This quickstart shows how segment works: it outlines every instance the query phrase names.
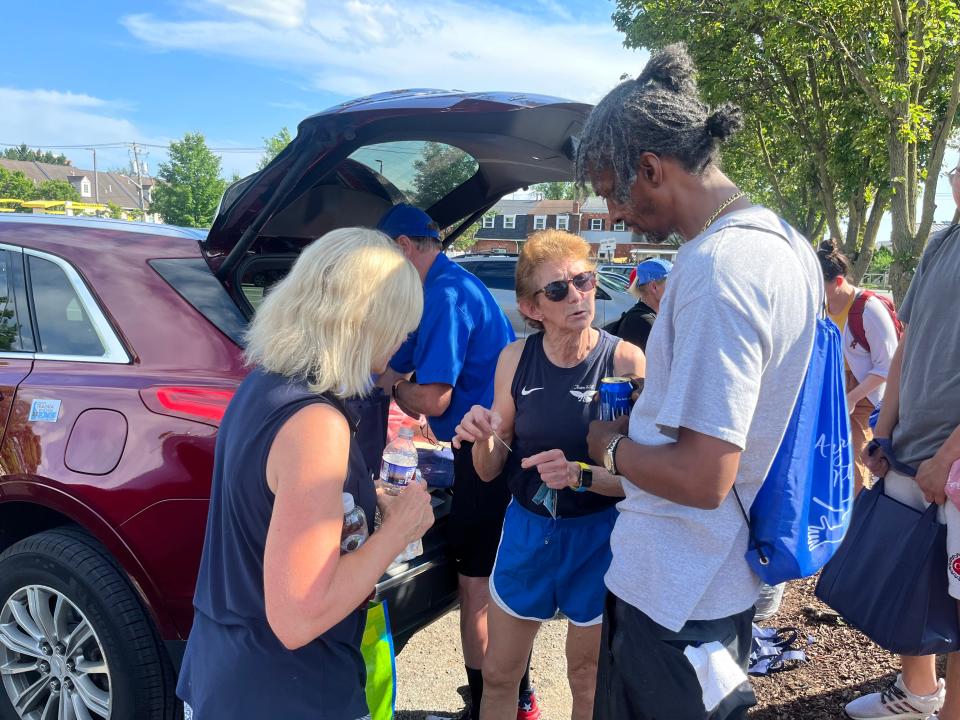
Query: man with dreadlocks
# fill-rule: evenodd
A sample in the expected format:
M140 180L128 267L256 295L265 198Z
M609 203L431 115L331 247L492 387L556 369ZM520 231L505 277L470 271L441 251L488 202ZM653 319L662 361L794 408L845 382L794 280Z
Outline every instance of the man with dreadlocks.
M817 313L824 299L818 262L809 243L770 210L753 205L718 166L718 145L743 125L740 110L728 104L712 109L699 100L693 63L682 45L672 45L655 54L639 77L616 86L593 110L582 133L577 160L577 177L606 199L611 219L660 242L675 233L683 239L648 345L646 385L627 422L593 422L588 440L591 456L622 477L625 495L611 539L613 560L604 580L609 591L604 613L594 720L670 718L676 720L743 718L756 700L746 676L755 603L760 583L744 559L749 532L731 488L749 509L776 454L801 386L814 341Z

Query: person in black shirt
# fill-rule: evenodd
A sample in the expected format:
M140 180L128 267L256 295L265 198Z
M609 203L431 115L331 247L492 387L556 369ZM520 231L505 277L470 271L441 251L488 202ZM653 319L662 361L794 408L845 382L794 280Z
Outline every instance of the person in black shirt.
M660 259L649 259L642 262L631 272L628 290L639 302L621 315L619 319L607 325L604 330L644 350L665 290L666 279L672 268L672 262Z

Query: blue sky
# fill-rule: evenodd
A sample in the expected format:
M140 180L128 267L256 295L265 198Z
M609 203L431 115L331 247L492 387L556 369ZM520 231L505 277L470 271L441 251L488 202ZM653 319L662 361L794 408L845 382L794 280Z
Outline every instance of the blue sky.
M594 102L625 73L638 74L647 54L626 50L610 19L614 4L605 0L490 2L470 0L231 0L169 0L147 3L98 0L79 10L77 4L54 0L41 4L16 3L4 8L4 60L0 65L0 142L39 145L76 145L137 141L161 146L189 131L202 131L213 148L255 148L285 124L293 130L301 118L347 99L404 86L538 92ZM256 152L223 152L224 175L252 172L259 157ZM97 150L100 167L127 165L126 150ZM89 150L63 150L78 167L92 166ZM148 148L151 172L166 157L162 148Z
M45 3L9 3L3 10L4 50L0 70L0 143L43 145L82 145L138 141L160 147L148 147L147 165L152 172L166 156L163 146L190 131L203 131L211 147L221 149L224 177L254 171L263 139L285 125L293 131L302 118L345 100L376 92L407 87L427 87L535 92L595 102L625 74L638 74L647 59L646 52L626 50L610 19L613 0L373 0L158 0L148 3L113 0L94 0L79 11L76 3L51 0ZM936 220L949 220L954 210L948 182L939 180ZM128 166L129 158L124 148L98 150L99 167ZM62 150L79 168L93 166L89 150ZM948 149L944 168L957 164L957 149ZM889 216L880 227L880 240L890 236Z

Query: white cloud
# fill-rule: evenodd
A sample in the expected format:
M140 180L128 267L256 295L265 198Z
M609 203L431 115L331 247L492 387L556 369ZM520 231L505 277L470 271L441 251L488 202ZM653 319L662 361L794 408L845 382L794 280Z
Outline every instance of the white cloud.
M306 0L208 0L209 4L257 20L282 28L296 28L302 24L305 16L306 6Z
M166 19L147 13L127 16L121 21L134 36L154 49L199 51L233 57L278 68L278 72L303 77L316 89L350 97L405 87L433 87L472 90L519 90L594 102L615 84L622 73L638 74L647 55L622 48L622 37L608 20L597 22L577 21L555 0L539 0L552 11L526 12L462 0L346 0L313 0L297 3L282 25L275 17L267 17L281 0L206 0L206 17L183 20Z
M156 143L158 139L145 136L132 122L121 116L127 106L123 103L75 93L45 89L28 89L0 87L0 142L14 144L25 142L34 146L53 145L103 144L135 141ZM126 149L98 149L98 167L126 165L128 161ZM88 168L92 166L92 156L88 150L56 150L64 153L78 166Z
M32 147L122 144L134 142L143 143L140 156L151 173L155 173L160 163L166 161L168 156L165 147L150 147L158 145L166 146L171 138L144 133L132 122L121 116L128 107L126 103L65 91L0 87L0 143L16 145L24 142ZM236 172L243 176L255 171L260 155L246 151L232 152L226 150L220 153L224 177ZM98 169L128 167L130 163L129 148L125 147L97 148ZM66 155L77 168L93 169L93 156L89 149L51 149L50 151ZM215 148L248 147L249 143L208 138L208 145Z

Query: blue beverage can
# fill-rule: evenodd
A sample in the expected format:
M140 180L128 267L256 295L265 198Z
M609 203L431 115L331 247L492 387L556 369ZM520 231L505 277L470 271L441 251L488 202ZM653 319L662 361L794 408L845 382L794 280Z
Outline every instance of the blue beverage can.
M613 420L623 415L628 415L631 410L631 397L633 390L631 382L627 378L619 377L608 377L602 379L600 383L600 419L607 421Z

